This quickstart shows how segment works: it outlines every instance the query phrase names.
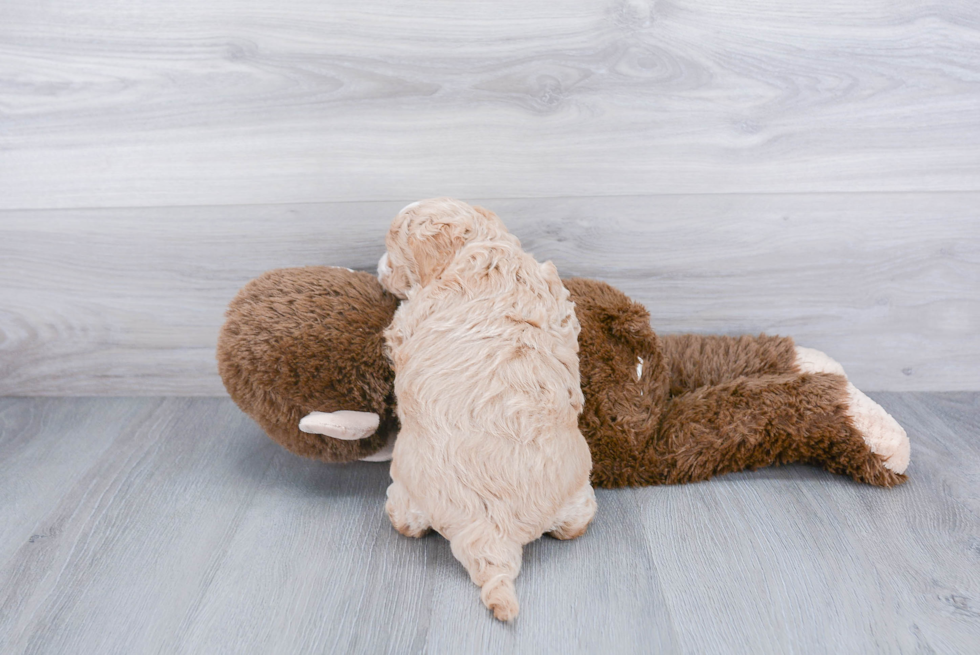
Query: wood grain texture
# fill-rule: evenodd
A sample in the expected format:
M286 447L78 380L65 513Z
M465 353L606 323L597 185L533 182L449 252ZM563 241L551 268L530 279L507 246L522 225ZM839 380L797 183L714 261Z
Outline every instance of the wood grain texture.
M495 210L539 259L553 259L563 274L607 280L650 308L655 329L662 332L780 333L827 352L843 363L857 386L868 389L968 390L980 388L980 193L944 194L855 194L725 195L516 200L475 199ZM0 212L0 395L223 395L214 360L214 348L225 306L244 283L270 268L322 264L371 270L382 252L384 231L403 201L233 207L25 211Z
M560 5L509 0L492 3L286 0L275 2L134 0L128 3L7 0L0 9L0 208L120 207L374 200L451 195L463 197L546 197L738 192L980 191L980 6L973 0L924 3L913 0L844 1L722 0L576 0Z
M980 514L976 503L980 474L980 398L975 394L874 393L874 397L907 429L913 445L909 481L895 496L862 492L865 488L852 483L828 484L824 472L793 466L732 475L702 485L672 488L664 495L651 488L638 490L644 524L651 538L657 534L672 563L660 576L668 597L676 600L670 615L681 628L680 640L694 652L757 652L762 633L769 652L972 652L980 641L980 567ZM741 617L738 625L724 618L729 616ZM705 616L713 625L705 630ZM683 593L696 587L701 593Z
M794 466L733 475L693 486L600 491L597 519L583 539L567 543L544 539L529 546L518 586L523 611L513 626L495 623L479 602L477 589L437 534L415 541L396 535L383 513L386 464L327 465L301 460L279 449L226 399L0 399L0 537L0 651L16 653L465 652L623 652L715 653L920 652L969 653L980 640L980 433L980 393L886 393L873 395L907 427L913 446L909 484L890 490L867 487L810 467Z

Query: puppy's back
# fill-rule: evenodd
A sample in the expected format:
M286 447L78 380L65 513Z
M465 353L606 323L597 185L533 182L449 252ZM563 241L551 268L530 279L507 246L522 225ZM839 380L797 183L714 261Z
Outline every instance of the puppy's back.
M582 406L577 353L578 324L573 307L552 263L540 264L513 244L476 243L465 246L438 282L410 296L405 321L411 324L411 335L393 353L397 360L396 391L403 428L396 457L401 474L417 473L433 479L417 483L472 510L484 509L502 519L506 516L529 525L545 520L565 496L586 482L592 463L586 442L577 429L577 416Z

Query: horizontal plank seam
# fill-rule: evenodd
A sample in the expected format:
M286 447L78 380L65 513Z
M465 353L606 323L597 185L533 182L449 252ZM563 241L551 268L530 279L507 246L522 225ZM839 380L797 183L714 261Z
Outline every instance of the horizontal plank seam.
M852 196L916 196L939 195L980 195L980 188L974 189L913 190L897 191L852 190L846 191L828 190L824 191L754 192L735 193L729 192L629 194L542 196L474 196L467 199L510 201L531 200L577 200L602 199L694 197L787 196ZM259 207L360 204L371 203L375 204L404 202L406 197L377 199L292 201L267 203L223 203L213 204L139 205L74 206L66 207L0 207L0 214L7 213L87 211L106 210L165 210L169 209Z

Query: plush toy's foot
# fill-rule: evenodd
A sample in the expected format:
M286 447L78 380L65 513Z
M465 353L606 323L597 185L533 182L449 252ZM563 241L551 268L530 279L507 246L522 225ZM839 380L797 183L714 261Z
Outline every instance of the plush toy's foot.
M558 539L565 540L574 539L584 534L596 511L597 507L594 490L590 484L586 483L578 492L568 499L555 518L552 528L548 531L548 535Z
M385 446L380 450L368 456L361 458L360 461L373 462L382 462L391 461L393 457L393 451L397 435L397 432L391 431L388 436Z
M394 528L404 536L417 538L423 536L431 529L431 525L426 514L414 504L405 488L401 483L396 481L389 485L386 493L387 497L385 508Z
M320 434L340 440L359 440L369 437L375 433L380 423L378 413L340 410L332 413L318 412L312 412L303 418L299 424L299 429L307 433Z
M906 431L880 406L848 381L847 388L849 409L848 413L854 425L861 433L869 449L883 458L885 467L896 473L903 474L907 468L910 460L910 444ZM797 365L802 373L832 373L847 378L844 369L840 364L823 353L813 349L797 347Z
M884 459L884 466L896 473L903 474L907 468L910 460L910 443L906 432L891 415L886 412L882 407L849 382L847 387L850 407L849 412L855 426L862 434L870 449Z

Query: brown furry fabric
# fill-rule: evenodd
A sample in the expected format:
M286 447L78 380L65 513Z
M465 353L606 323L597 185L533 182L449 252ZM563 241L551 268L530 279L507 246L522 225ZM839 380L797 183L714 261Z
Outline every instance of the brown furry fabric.
M231 398L277 442L296 454L328 461L354 461L380 450L394 422L393 372L383 352L383 330L390 324L398 302L370 274L325 266L273 270L248 283L231 303L217 346L218 369ZM299 431L299 420L311 411L331 412L340 410L375 412L382 417L377 434L360 441L344 441Z
M664 353L670 367L670 394L674 396L705 386L725 383L740 377L781 374L793 372L796 358L793 338L766 335L737 337L687 334L672 334L661 336Z
M585 408L578 422L593 454L592 484L606 487L693 482L730 472L792 462L807 462L866 483L889 487L906 479L884 467L882 458L871 452L846 414L845 379L831 374L800 375L794 366L793 339L781 337L728 337L673 335L660 338L651 330L648 311L608 284L584 279L565 279L581 325L579 358ZM245 286L232 303L218 345L219 370L231 397L276 441L297 454L329 461L352 461L378 451L393 423L393 374L382 350L382 333L391 321L398 302L369 274L325 267L273 270ZM383 420L376 436L351 443L298 431L298 420L310 411L336 411L341 409L378 412ZM642 376L637 380L638 357L643 359Z
M590 446L593 458L592 482L599 486L622 486L638 483L639 452L656 432L668 397L669 377L659 340L650 326L650 318L645 308L608 284L591 280L574 278L562 281L570 292L581 327L579 338L580 376L586 405L579 419L580 427ZM643 359L642 378L637 378L638 357Z

